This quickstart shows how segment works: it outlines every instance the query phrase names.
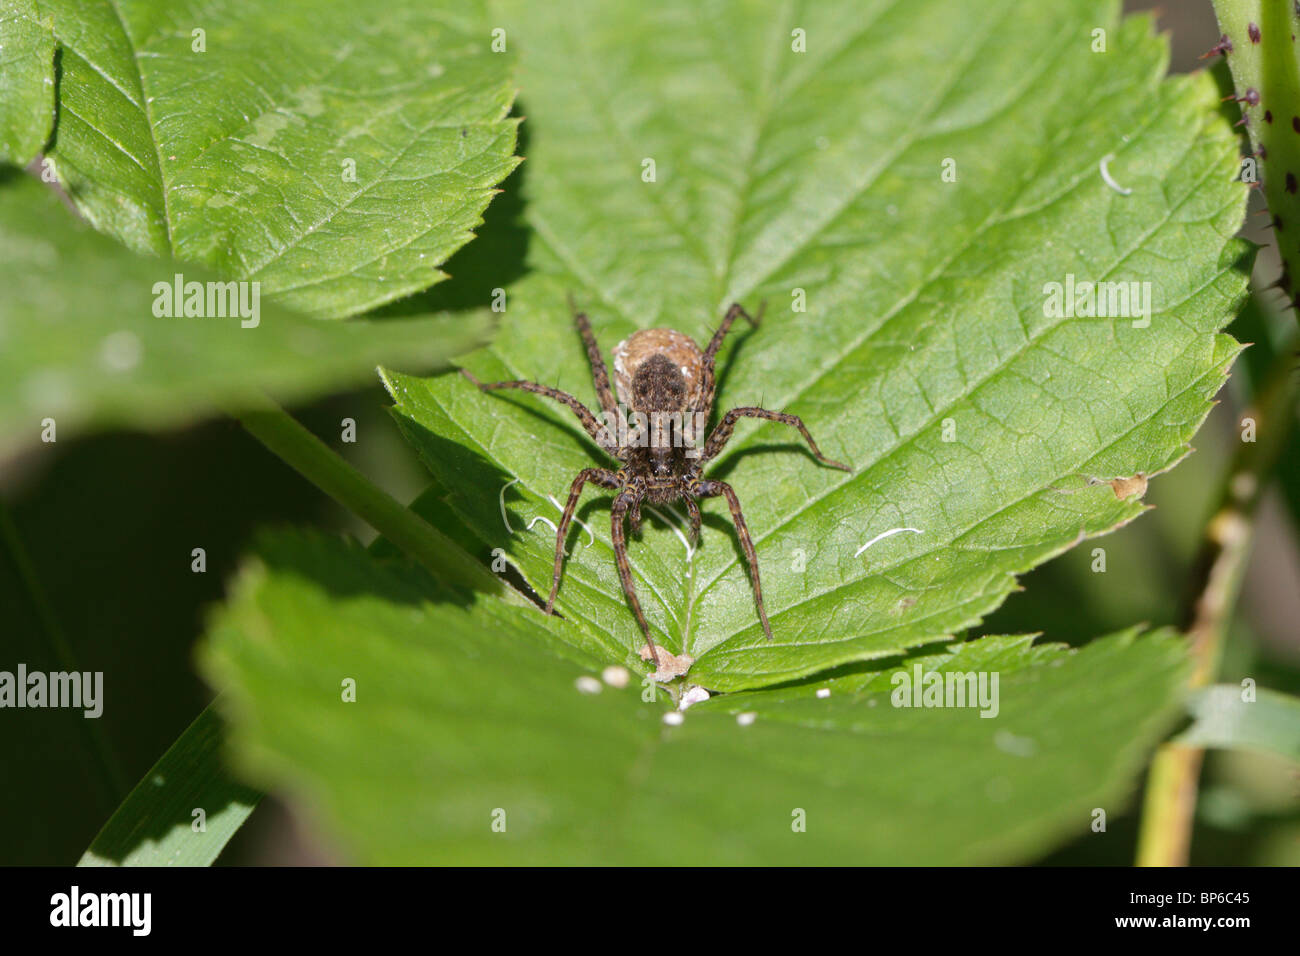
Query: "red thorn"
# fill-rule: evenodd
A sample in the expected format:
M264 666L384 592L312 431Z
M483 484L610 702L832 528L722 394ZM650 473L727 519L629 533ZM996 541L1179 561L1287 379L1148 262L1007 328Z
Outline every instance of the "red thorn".
M1199 58L1204 59L1218 55L1225 55L1233 51L1233 45L1227 34L1222 34L1218 43Z
M1239 96L1234 93L1231 93L1221 98L1220 102L1225 102L1231 100L1238 102L1244 102L1252 106L1258 105L1260 98L1258 91L1253 88L1248 88L1244 95Z

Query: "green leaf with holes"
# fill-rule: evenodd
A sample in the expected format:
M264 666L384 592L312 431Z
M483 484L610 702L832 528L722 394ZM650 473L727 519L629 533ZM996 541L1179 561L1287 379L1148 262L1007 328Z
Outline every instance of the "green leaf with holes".
M403 0L366 6L345 0L42 0L38 6L51 17L60 52L58 122L50 157L61 181L88 221L139 251L201 263L226 276L260 282L264 294L303 313L331 317L358 313L430 286L445 277L438 267L469 239L496 186L519 161L513 154L517 121L507 117L514 95L510 54L495 52L480 2L442 6Z
M621 688L600 680L600 662L555 640L578 625L482 596L471 602L439 589L421 570L399 558L376 559L355 545L296 532L265 538L211 623L199 662L210 680L228 690L217 702L230 720L232 752L242 775L260 786L289 792L344 859L381 864L864 864L989 863L1032 858L1067 838L1110 839L1091 830L1099 807L1113 817L1131 802L1130 782L1150 746L1178 715L1186 662L1181 640L1171 633L1112 635L1076 651L1009 636L934 648L906 659L847 666L812 682L720 697L693 705L674 726L665 700L646 702L636 679ZM964 706L895 706L930 701L933 683L979 689ZM920 673L919 696L902 687Z
M79 432L117 427L162 428L181 426L212 414L262 405L267 392L283 401L299 401L373 380L376 362L399 362L411 370L445 366L450 356L481 344L490 329L484 314L468 314L329 322L309 318L273 303L232 296L226 317L155 316L156 283L172 289L178 272L190 283L217 279L209 271L137 254L75 219L51 189L25 173L0 171L0 458L24 446L70 437Z
M656 507L629 548L635 583L657 642L695 658L689 679L717 691L754 688L937 641L975 625L1015 589L1017 574L1141 514L1144 482L1185 455L1239 347L1221 331L1244 297L1252 250L1236 239L1248 188L1236 180L1238 147L1208 75L1164 77L1168 48L1147 17L1119 20L1117 2L878 0L809 4L725 3L708 8L679 0L660 4L502 4L495 12L517 54L528 138L521 218L528 242L527 274L509 283L496 262L466 254L463 280L474 288L505 287L503 325L492 346L465 362L481 380L525 378L565 389L596 406L585 354L564 302L571 291L607 351L636 329L670 325L703 342L732 301L769 308L758 331L736 330L723 350L718 406L759 405L800 415L827 456L853 463L851 475L818 465L787 426L746 421L707 472L735 486L755 542L775 641L765 641L727 508L707 500L701 545L687 546L681 507ZM556 522L574 476L584 466L610 464L565 408L521 392L478 393L464 377L387 375L400 423L445 490L447 508L484 549L509 559L540 595L550 590ZM559 634L602 659L641 668L639 628L620 587L610 543L609 493L589 490L578 510L557 607L572 626Z

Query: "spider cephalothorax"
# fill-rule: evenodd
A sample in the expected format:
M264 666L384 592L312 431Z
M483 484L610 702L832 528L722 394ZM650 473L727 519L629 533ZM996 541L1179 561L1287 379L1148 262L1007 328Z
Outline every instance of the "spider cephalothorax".
M799 417L756 407L737 407L727 412L701 447L700 441L713 409L716 384L714 365L721 343L737 317L743 316L755 327L760 319L751 318L738 303L733 303L703 353L689 337L672 329L640 330L614 348L617 405L604 361L585 314L575 312L575 321L585 343L602 411L600 418L570 394L529 381L480 383L468 372L463 373L483 390L516 388L549 397L571 407L592 439L622 466L615 470L587 467L574 478L558 529L552 587L545 608L551 614L561 579L565 540L583 487L588 482L616 491L612 505L612 541L621 582L658 669L658 653L638 599L627 555L624 522L628 518L635 533L639 528L642 502L657 504L683 500L688 513L692 541L698 538L701 521L698 499L725 497L747 562L760 622L769 641L773 638L762 596L756 552L736 494L728 483L703 477L702 468L724 448L739 418L750 417L785 423L798 429L819 462L848 471L849 466L825 458Z

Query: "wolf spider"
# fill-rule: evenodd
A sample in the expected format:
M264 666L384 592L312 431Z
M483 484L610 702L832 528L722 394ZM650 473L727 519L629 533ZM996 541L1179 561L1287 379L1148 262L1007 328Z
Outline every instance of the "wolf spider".
M612 541L622 586L639 623L657 670L660 665L658 653L636 593L626 549L624 518L629 519L634 534L639 532L641 503L661 504L683 499L690 519L691 542L698 540L701 522L698 499L725 496L747 563L759 618L768 641L773 637L762 597L756 552L734 489L727 483L702 477L703 467L724 449L739 418L759 418L796 427L819 462L850 472L849 466L824 457L800 417L757 407L738 407L726 412L701 449L696 444L713 411L716 386L714 367L718 350L736 318L743 317L757 329L764 309L753 318L737 303L732 304L703 353L688 336L671 329L639 330L614 349L617 394L623 407L630 410L637 426L629 433L626 416L620 413L603 358L586 315L576 311L570 298L575 322L583 339L606 424L571 394L530 381L480 382L465 369L462 373L482 390L519 389L560 401L576 414L589 436L608 454L622 464L617 471L604 468L584 468L573 481L557 532L553 580L545 611L552 614L562 574L565 540L584 485L591 483L617 492L612 503Z

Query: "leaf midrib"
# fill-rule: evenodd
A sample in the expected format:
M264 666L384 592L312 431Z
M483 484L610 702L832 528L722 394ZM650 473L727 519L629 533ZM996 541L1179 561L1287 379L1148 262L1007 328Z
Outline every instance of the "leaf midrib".
M172 232L172 221L166 181L163 175L161 146L155 134L156 130L152 109L151 98L145 83L144 74L139 65L140 52L136 42L127 27L119 6L119 0L108 0L131 53L131 61L134 71L133 76L139 89L141 100L140 109L144 116L149 140L153 146L153 155L157 177L157 184L163 208L163 217L166 234L167 254L175 253Z

